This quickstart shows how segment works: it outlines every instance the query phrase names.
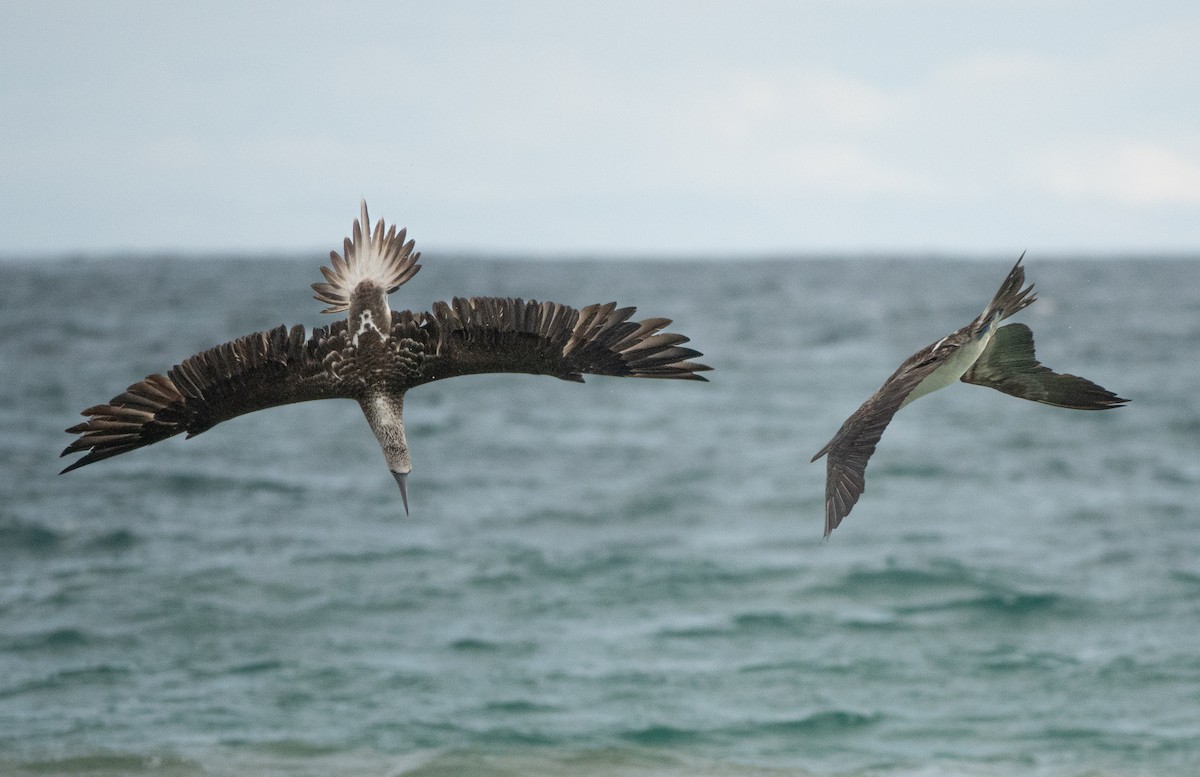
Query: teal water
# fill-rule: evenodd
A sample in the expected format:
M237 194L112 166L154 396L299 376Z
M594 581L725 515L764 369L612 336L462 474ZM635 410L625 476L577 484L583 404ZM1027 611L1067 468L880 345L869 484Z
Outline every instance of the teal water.
M535 262L428 258L420 275L391 299L415 310L452 295L516 295L580 305L614 298L648 316L670 316L716 370L707 384L589 378L587 386L528 376L462 377L413 390L405 407L414 459L408 520L367 424L352 402L297 405L240 418L187 442L177 439L59 477L61 451L80 410L216 342L283 323L324 324L309 290L319 260L6 262L0 333L0 775L731 775L1060 777L1200 774L1200 261L1043 261L1030 254L1026 267L1042 298L1024 314L1047 365L1086 376L1134 401L1108 414L1057 410L963 384L921 400L897 415L871 464L865 497L828 544L821 542L824 465L807 461L905 356L972 319L995 290L1012 261Z

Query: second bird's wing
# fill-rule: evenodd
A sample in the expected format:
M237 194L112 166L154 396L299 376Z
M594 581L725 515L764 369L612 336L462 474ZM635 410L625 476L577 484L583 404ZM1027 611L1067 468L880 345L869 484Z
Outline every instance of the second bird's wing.
M865 469L885 429L910 393L927 377L943 364L948 354L959 347L947 337L909 357L886 382L850 416L831 440L813 457L812 462L828 454L825 496L825 521L824 536L828 537L850 512L865 489Z
M1055 406L1073 409L1096 410L1121 406L1128 401L1086 379L1073 375L1056 373L1036 360L1033 336L1028 326L1017 322L998 328L977 361L961 378L963 382L990 387L1016 397Z

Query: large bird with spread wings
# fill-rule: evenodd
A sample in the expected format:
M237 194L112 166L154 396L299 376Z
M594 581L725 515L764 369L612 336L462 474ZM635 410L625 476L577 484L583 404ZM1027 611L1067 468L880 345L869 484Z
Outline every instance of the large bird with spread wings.
M671 322L663 317L631 322L636 308L607 303L577 309L557 303L505 298L473 297L434 304L432 312L391 311L386 297L419 272L419 256L405 232L378 222L372 232L365 202L341 253L331 252L331 267L320 268L327 282L313 284L317 300L329 305L323 313L347 313L347 318L315 330L307 338L303 325L249 334L189 357L165 373L147 376L108 402L81 411L88 420L66 430L79 436L61 454L86 453L63 470L65 472L185 433L190 437L237 416L271 407L310 400L341 398L357 400L383 451L386 464L398 484L406 513L408 509L406 481L412 466L401 413L407 390L438 379L478 373L529 373L583 383L584 374L705 381L698 373L711 368L689 360L702 354L683 345L689 338L660 331Z
M865 468L887 426L897 411L918 398L959 381L993 388L1023 399L1064 408L1103 411L1129 402L1088 380L1073 375L1056 373L1036 361L1032 332L1025 324L996 325L1034 302L1033 285L1024 288L1023 254L983 312L974 321L912 355L847 419L834 437L813 457L812 462L828 454L825 496L825 538L845 519L865 489Z

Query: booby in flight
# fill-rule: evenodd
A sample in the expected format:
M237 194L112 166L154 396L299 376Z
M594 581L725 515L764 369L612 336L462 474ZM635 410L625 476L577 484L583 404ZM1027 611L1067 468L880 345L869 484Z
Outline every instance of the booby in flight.
M865 489L865 468L889 422L898 410L918 398L959 380L992 388L1023 399L1070 409L1099 410L1117 407L1129 402L1086 379L1072 375L1056 373L1036 361L1032 332L1025 324L996 325L1034 302L1033 285L1024 288L1023 254L983 312L972 322L912 355L847 419L834 437L813 457L812 462L828 454L825 496L825 538L845 519Z
M386 297L419 272L419 255L404 231L378 221L372 233L365 201L340 254L331 251L331 267L320 268L327 282L313 284L317 300L329 305L323 313L347 313L347 318L315 330L306 338L303 325L249 334L189 357L165 373L150 375L107 402L81 411L89 419L66 430L79 436L61 454L85 453L62 473L184 433L190 438L219 423L250 412L301 401L340 398L357 400L381 447L388 468L398 484L407 514L407 479L412 467L401 414L407 390L438 379L478 373L529 373L583 383L584 374L705 381L698 373L711 368L688 360L702 354L683 345L689 338L661 331L671 320L664 318L629 321L636 308L597 303L580 309L556 303L506 298L475 297L435 303L431 312L391 311Z

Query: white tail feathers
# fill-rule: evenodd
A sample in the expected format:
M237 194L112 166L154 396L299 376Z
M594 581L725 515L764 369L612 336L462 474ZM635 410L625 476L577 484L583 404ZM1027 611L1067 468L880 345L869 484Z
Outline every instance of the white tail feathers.
M394 224L384 233L385 224L381 218L372 234L365 199L361 204L361 219L353 222L352 237L344 240L343 255L330 251L332 268L322 266L320 270L328 282L312 284L316 300L330 305L323 313L345 312L349 307L351 294L360 283L370 282L390 294L414 276L421 267L417 262L421 253L413 251L414 241L405 242L406 230L402 228L398 233Z

